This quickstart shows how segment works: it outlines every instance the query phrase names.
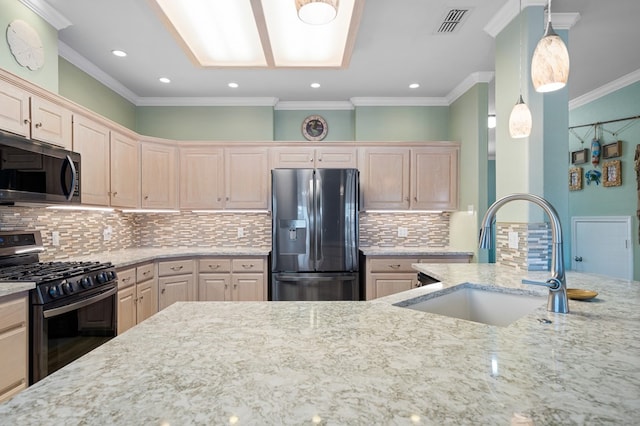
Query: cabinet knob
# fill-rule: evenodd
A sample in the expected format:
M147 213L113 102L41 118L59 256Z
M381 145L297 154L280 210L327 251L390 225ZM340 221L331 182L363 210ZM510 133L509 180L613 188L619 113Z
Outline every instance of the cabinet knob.
M164 287L161 291L161 294L164 294L166 290Z
M243 264L242 267L246 269L251 269L255 266L252 264Z
M178 271L182 269L184 267L181 265L179 266L175 266L170 268L174 271Z
M112 195L114 197L118 196L117 195L117 191L115 192L113 192Z
M145 198L143 199L148 200L149 198L149 196L147 195L143 197Z
M228 288L228 284L225 284L224 287L226 290Z
M238 287L237 284L234 284L233 287L234 289Z
M219 269L220 265L218 264L209 264L208 266L209 268L214 270Z
M319 158L318 161L321 162L322 162L322 158Z
M407 196L405 199L406 202L409 202L410 200L409 196L408 198Z
M25 124L29 124L31 121L31 120L27 118L23 120L24 125Z
M308 161L313 162L313 158L312 158Z
M149 271L145 271L144 270L143 275L147 275L151 272Z
M416 196L415 198L414 196L414 201L417 202L418 201Z
M37 128L38 128L42 127L42 123L38 122L40 123L36 123L35 126Z
M395 269L399 269L401 265L399 264L395 264L393 265L389 265L390 268Z

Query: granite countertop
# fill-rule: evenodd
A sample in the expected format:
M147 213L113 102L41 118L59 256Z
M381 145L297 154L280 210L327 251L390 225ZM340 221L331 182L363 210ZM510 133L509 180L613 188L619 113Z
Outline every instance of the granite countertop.
M359 247L365 256L450 256L454 255L463 256L472 256L473 252L444 248L420 247L406 247L392 246L388 247L380 246L371 246L367 247Z
M536 279L547 275L484 264L416 264L442 283L367 302L178 302L0 405L2 423L27 425L64 424L265 424L291 425L308 424L489 424L494 425L601 424L634 424L640 416L640 283L568 272L569 287L596 290L599 297L589 302L570 301L570 315L548 313L544 306L507 327L497 327L401 308L393 304L465 283L494 284L519 289L524 275Z
M14 294L28 291L36 287L34 282L0 282L0 297L8 296Z
M228 256L267 256L272 249L269 247L228 247L177 247L155 248L133 248L120 250L108 251L79 257L75 257L70 260L81 261L91 261L110 262L117 267L125 267L149 261L159 260L182 257Z

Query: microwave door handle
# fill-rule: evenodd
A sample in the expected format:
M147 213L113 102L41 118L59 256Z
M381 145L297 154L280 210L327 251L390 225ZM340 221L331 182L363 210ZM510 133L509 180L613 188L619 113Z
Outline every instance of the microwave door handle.
M61 184L64 193L66 197L67 201L71 201L73 197L74 193L74 189L76 184L76 169L72 159L68 154L65 159L64 165L61 171ZM65 173L68 165L71 170L71 183L69 188L65 188Z

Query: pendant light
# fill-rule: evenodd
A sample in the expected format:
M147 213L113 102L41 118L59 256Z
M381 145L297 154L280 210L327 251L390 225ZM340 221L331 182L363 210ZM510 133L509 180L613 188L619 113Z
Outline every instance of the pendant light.
M522 15L522 1L520 0L519 5L520 9L519 16L519 29L520 33L519 38L519 87L520 93L519 98L516 104L513 108L509 117L509 133L512 138L524 138L530 136L532 125L532 117L529 108L524 102L522 96Z
M566 85L568 79L570 62L567 48L563 41L554 30L551 23L551 12L550 8L551 0L549 0L547 12L548 16L548 21L544 35L535 48L531 64L531 76L534 87L537 92L549 92L561 89Z
M323 25L329 23L337 16L338 0L295 0L298 16L300 20L308 24L315 25Z

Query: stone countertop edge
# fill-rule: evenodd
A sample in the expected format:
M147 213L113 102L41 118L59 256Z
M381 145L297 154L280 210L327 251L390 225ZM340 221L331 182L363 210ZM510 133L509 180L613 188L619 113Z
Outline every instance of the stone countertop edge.
M365 256L453 256L473 256L474 252L453 249L443 248L417 247L384 247L376 246L374 247L360 247L360 249Z
M0 282L0 298L23 292L26 292L36 287L34 282Z

